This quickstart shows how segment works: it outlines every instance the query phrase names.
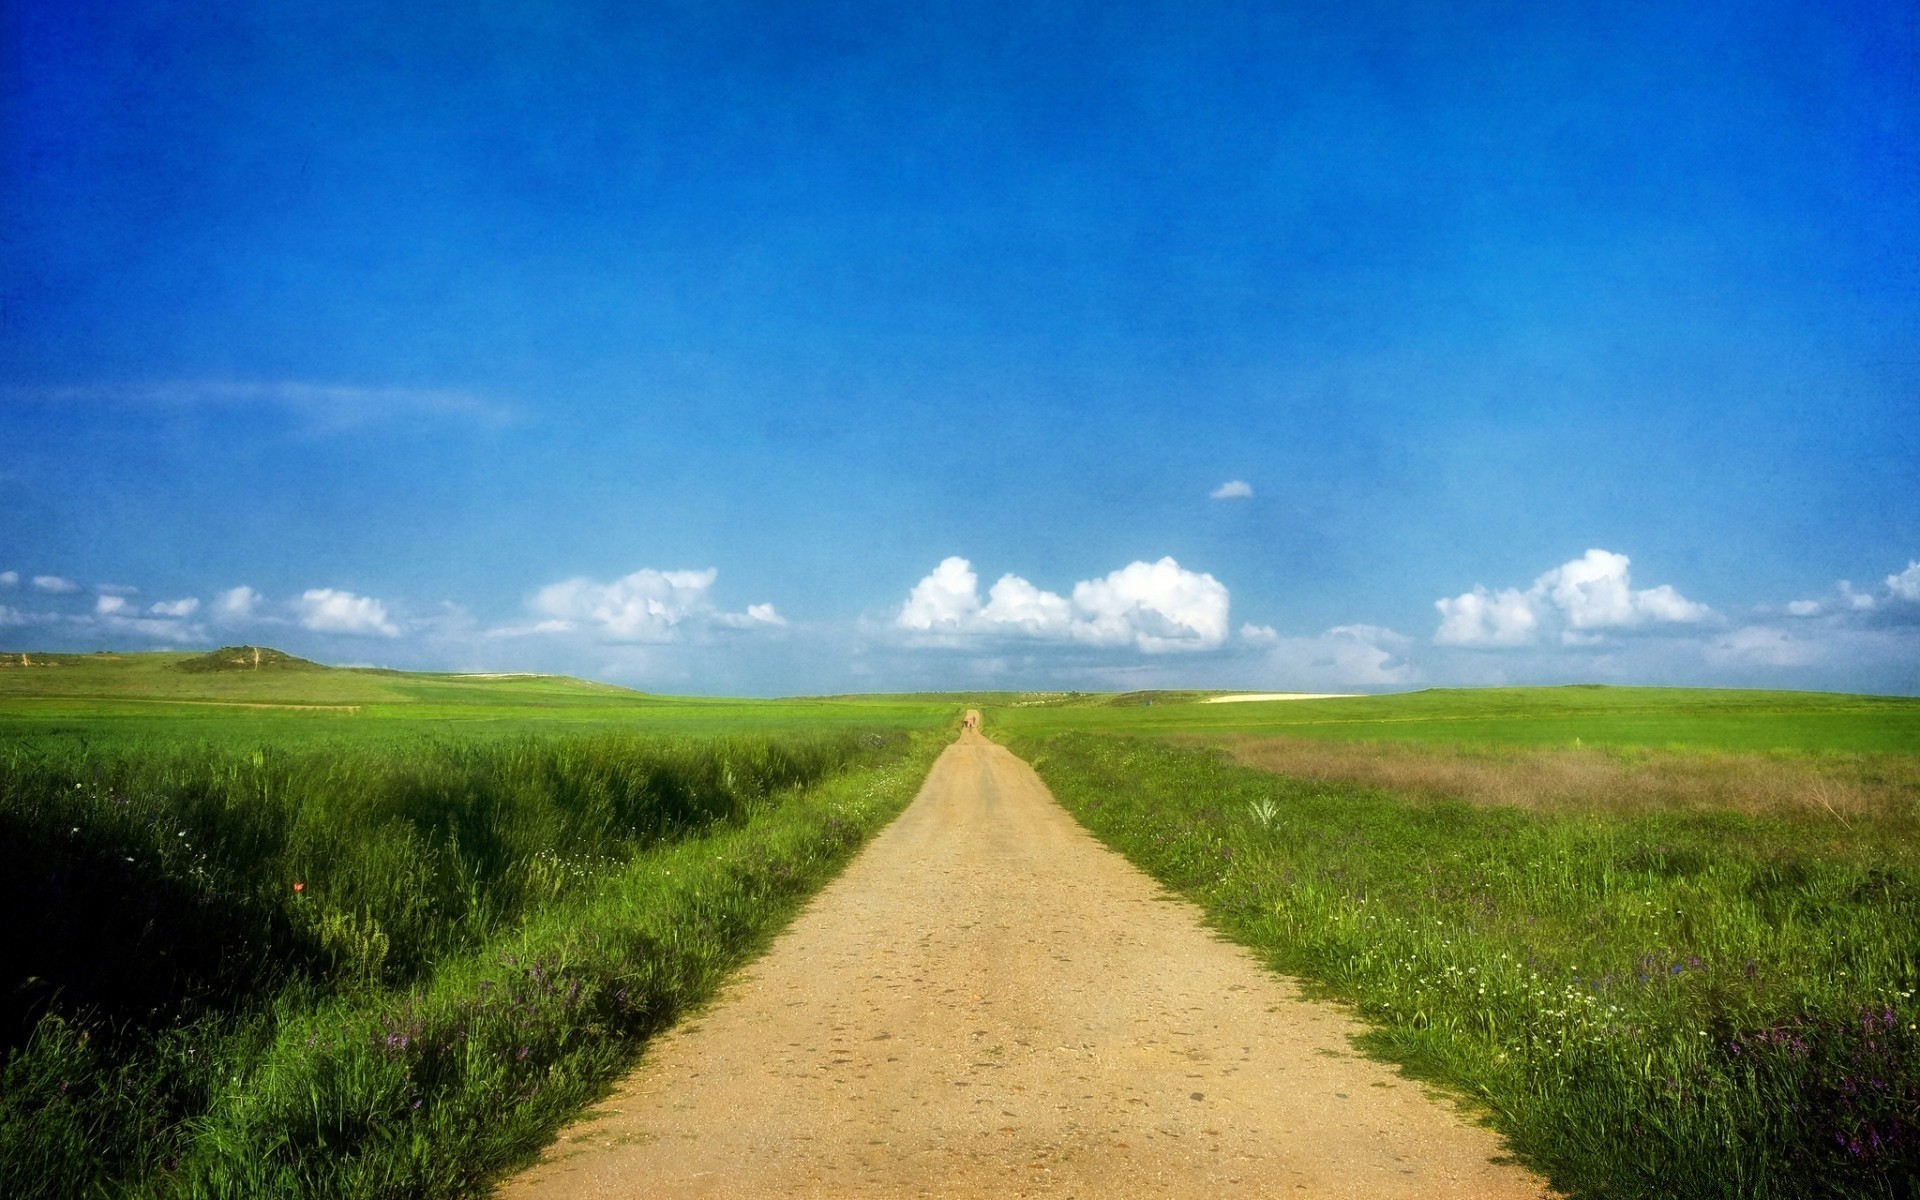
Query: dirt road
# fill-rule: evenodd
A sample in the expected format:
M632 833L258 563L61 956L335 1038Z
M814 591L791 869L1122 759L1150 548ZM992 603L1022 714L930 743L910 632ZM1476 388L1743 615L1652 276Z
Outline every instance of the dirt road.
M1353 1025L1333 1008L1300 1000L1295 989L1208 932L1197 913L1082 831L1020 759L970 730L942 755L915 801L706 1013L662 1038L599 1113L567 1130L541 1163L502 1187L512 1200L648 1197L1008 1196L1113 1197L1540 1197L1543 1184L1517 1167L1497 1165L1498 1139L1348 1047Z

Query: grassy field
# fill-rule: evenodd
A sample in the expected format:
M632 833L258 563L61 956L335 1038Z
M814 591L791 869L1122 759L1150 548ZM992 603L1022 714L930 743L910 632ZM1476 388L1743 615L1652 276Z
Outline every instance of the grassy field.
M737 733L817 733L835 729L930 728L958 718L960 700L950 696L888 696L774 700L661 696L560 676L437 675L299 664L209 671L181 669L207 656L182 653L27 655L33 665L22 667L17 652L0 652L0 741L136 743L150 738L160 746L198 739L231 746L263 742L285 745L307 740L408 738L423 730L469 737L574 731L673 733L699 737Z
M1835 695L1578 687L1209 705L1202 693L910 695L752 701L651 696L560 677L433 676L317 667L243 650L194 655L0 656L0 892L10 919L0 931L6 1061L0 1069L0 1195L463 1196L524 1157L630 1062L649 1034L703 997L908 800L960 712L975 705L1088 828L1205 908L1224 931L1371 1021L1368 1049L1474 1099L1527 1159L1575 1196L1920 1196L1920 700Z
M1915 700L1628 689L1529 690L1210 706L1161 698L1069 703L1050 698L989 713L990 726L1033 762L1059 799L1096 834L1203 907L1221 928L1279 968L1354 1006L1373 1026L1366 1049L1474 1099L1523 1156L1573 1195L1587 1197L1910 1197L1920 1193L1920 764Z
M1815 693L1577 686L1552 688L1440 689L1398 695L1221 704L1192 702L1195 694L1144 693L1102 698L1052 696L1023 698L995 710L995 727L1022 733L1054 733L1072 730L1139 735L1274 736L1328 740L1523 747L1560 746L1836 753L1920 753L1920 699Z
M223 672L180 670L188 656L89 657L0 675L0 909L10 914L1 933L0 1193L9 1196L463 1196L526 1155L630 1062L647 1035L702 998L911 798L956 711L951 703L667 701L569 680L421 677L303 667Z

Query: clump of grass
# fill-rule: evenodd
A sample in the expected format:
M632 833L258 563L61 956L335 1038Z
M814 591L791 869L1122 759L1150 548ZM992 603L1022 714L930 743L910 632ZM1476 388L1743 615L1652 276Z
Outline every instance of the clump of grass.
M0 874L0 885L33 890L47 930L8 929L4 962L18 1032L0 1071L0 1194L24 1197L88 1194L227 1196L462 1195L538 1146L555 1125L620 1070L650 1032L700 998L911 797L933 748L897 737L847 735L830 739L724 739L702 742L569 738L239 754L182 751L170 757L12 756L0 778L0 816L24 847Z
M1276 965L1353 1004L1375 1027L1364 1045L1421 1077L1449 1084L1483 1105L1517 1151L1575 1196L1913 1196L1920 1166L1920 845L1894 827L1787 808L1764 816L1701 809L1557 813L1409 798L1368 786L1280 776L1235 765L1215 751L1068 734L1023 746L1057 797L1096 834L1205 907L1214 920Z

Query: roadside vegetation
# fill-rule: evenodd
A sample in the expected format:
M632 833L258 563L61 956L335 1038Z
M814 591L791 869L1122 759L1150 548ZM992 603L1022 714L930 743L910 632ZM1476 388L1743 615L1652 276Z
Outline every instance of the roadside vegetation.
M938 742L899 731L688 738L605 733L477 736L412 728L247 747L167 742L153 730L123 745L90 724L86 736L50 734L0 749L0 948L6 1059L0 1069L0 1193L10 1197L462 1196L537 1149L557 1125L629 1065L646 1036L704 997L913 796Z
M1227 750L1087 732L1018 735L1011 740L1078 820L1153 875L1200 904L1225 932L1324 994L1350 1002L1374 1027L1363 1048L1475 1100L1523 1158L1581 1197L1910 1197L1920 1193L1920 798L1911 757L1626 753L1599 757L1471 746L1342 746L1252 742ZM1823 782L1833 789L1825 799L1800 793Z

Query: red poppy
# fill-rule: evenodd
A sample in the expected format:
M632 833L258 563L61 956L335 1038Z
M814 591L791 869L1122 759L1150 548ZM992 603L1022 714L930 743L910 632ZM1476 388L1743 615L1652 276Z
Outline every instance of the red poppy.
M305 886L304 882L297 881L292 884L292 888L295 893L300 893L304 891Z

